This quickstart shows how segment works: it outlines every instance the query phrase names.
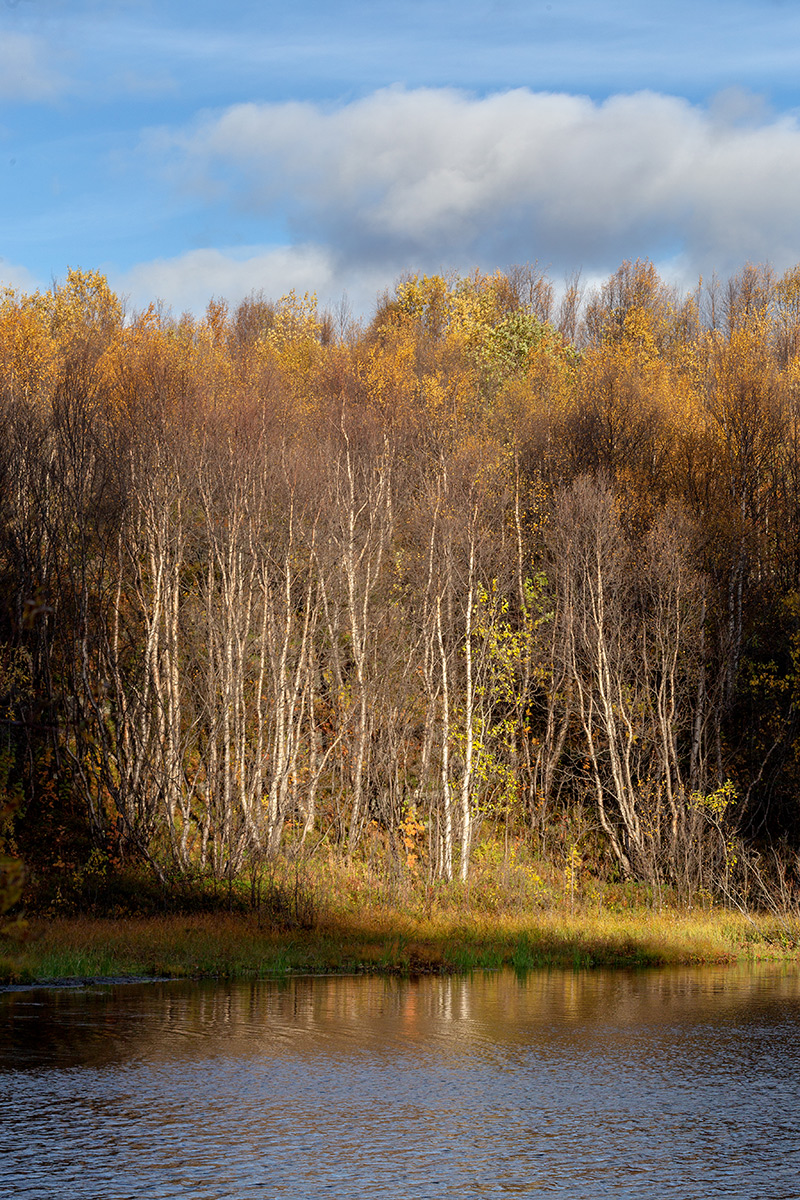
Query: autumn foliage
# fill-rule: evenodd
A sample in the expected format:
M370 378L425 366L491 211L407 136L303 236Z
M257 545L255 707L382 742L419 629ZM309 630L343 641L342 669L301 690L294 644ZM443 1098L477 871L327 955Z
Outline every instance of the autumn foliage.
M436 878L466 877L480 827L487 822L548 852L575 853L564 831L581 811L596 854L621 874L686 889L742 886L743 847L777 846L788 878L800 838L800 269L778 278L762 266L680 296L646 263L625 263L596 294L562 296L537 270L403 281L364 326L291 294L275 304L253 296L233 311L214 301L200 321L155 310L128 316L101 274L76 272L45 294L5 293L0 300L0 756L5 854L58 865L67 855L145 861L162 880L201 874L227 879L321 838L350 856L374 836L407 868Z

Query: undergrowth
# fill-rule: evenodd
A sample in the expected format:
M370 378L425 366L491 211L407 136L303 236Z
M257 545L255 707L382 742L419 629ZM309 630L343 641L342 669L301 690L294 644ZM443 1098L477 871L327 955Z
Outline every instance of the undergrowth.
M524 849L486 840L476 846L468 881L430 881L423 868L380 859L374 852L349 858L330 851L280 858L234 880L183 879L164 888L143 872L106 870L95 859L91 898L87 899L74 879L34 891L25 935L0 939L0 979L13 981L120 976L262 977L304 972L372 972L412 974L509 967L521 972L542 967L643 966L759 959L796 960L800 952L800 922L791 910L753 913L703 894L680 906L668 890L537 859Z

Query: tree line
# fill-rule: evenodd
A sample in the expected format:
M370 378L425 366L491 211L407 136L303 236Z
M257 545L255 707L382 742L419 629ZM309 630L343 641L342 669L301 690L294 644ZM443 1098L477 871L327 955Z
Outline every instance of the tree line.
M223 878L322 837L351 856L375 835L398 847L433 879L467 878L475 835L486 820L548 853L575 812L590 814L597 848L620 875L692 888L733 885L743 846L776 846L785 872L798 857L800 764L800 267L780 277L762 265L679 294L647 262L626 263L600 288L585 294L574 279L560 295L539 269L404 279L361 323L292 294L275 303L253 295L233 310L214 300L200 320L157 309L129 315L100 273L72 271L47 293L5 292L0 300L0 765L6 853L61 860L76 844L147 862L161 880L201 873Z

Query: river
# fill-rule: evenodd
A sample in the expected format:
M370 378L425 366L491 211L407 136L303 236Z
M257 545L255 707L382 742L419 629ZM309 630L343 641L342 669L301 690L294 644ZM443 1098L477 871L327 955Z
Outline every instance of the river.
M463 978L326 977L252 983L165 983L8 991L0 993L0 1196L22 1200L235 1200L320 1197L406 1200L506 1196L586 1198L799 1200L800 1194L800 974L789 967L628 971L489 973Z

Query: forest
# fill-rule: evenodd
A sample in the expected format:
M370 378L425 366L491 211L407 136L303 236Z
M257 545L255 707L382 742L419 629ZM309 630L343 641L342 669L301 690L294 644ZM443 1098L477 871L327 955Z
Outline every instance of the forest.
M643 261L626 262L598 289L557 288L539 268L403 279L366 320L354 320L346 305L322 312L313 297L253 295L234 308L214 299L201 319L160 310L129 313L99 272L73 271L46 293L5 290L0 299L0 845L7 898L53 894L54 881L135 865L168 889L190 880L235 881L298 854L366 857L428 881L467 880L488 839L564 865L576 859L607 876L664 888L687 903L699 892L749 903L800 887L800 266L781 276L759 264L682 294Z

